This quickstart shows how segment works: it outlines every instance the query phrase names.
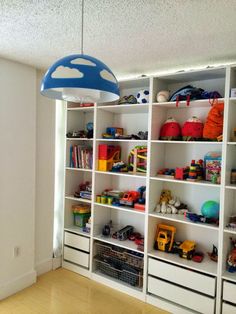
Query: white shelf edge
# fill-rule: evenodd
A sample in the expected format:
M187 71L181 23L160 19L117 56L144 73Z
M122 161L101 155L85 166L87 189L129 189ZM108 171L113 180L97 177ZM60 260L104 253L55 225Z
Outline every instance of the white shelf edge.
M141 142L142 143L146 143L147 145L148 141L149 140L143 140L127 139L109 139L97 138L96 141L114 142L125 142L130 143L130 142L134 143L138 143L137 144Z
M94 170L90 169L82 168L77 168L67 167L64 169L71 171L80 171L91 172Z
M131 207L131 208L121 206L117 206L105 204L95 202L94 205L98 206L103 207L114 209L121 211L129 212L129 213L141 215L145 215L145 211L141 211L135 210Z
M75 226L66 226L68 227L64 227L64 231L67 231L78 234L78 235L82 235L89 238L91 237L90 233L87 233L82 230L83 229Z
M236 273L232 273L225 271L224 271L222 275L222 279L223 279L234 282L235 284L236 282Z
M208 183L208 181L196 181L196 182L184 180L178 180L170 178L162 177L154 176L156 177L151 176L150 179L152 180L161 181L177 183L184 184L189 184L203 186L207 187L207 186L211 187L215 187L220 188L221 186L220 184L216 184Z
M66 138L67 141L93 141L93 138L77 138L73 137L75 138Z
M100 235L93 236L93 239L102 242L117 246L128 250L138 252L136 253L144 254L144 252L137 250L137 246L133 241L127 240L122 241L115 239L114 239L110 237L105 237L101 235Z
M136 175L127 173L119 172L100 171L96 170L95 173L108 175L123 176L127 177L140 178L146 179L148 177L145 175Z
M236 229L234 229L224 228L224 232L227 233L232 234L236 234Z
M188 107L186 101L181 101L178 103L178 107L176 107L176 101L167 102L163 102L157 103L159 102L154 102L152 103L153 107L157 107L172 108L180 109L184 108L199 107L210 107L212 106L208 99L201 99L197 100L190 100L190 103ZM225 101L225 99L223 98L218 98L218 101L223 102L221 101Z
M90 200L81 198L77 198L72 195L66 195L65 198L66 199L75 201L80 202L91 204L93 202Z
M227 145L236 145L236 142L229 142L231 141L227 142Z
M204 141L176 141L160 140L151 140L151 143L166 144L190 144L207 145L217 145L221 146L223 143L224 142ZM235 144L236 146L236 143Z
M67 111L82 111L86 112L90 111L94 111L95 106L92 106L88 107L67 107Z
M205 256L202 262L201 263L197 263L190 260L184 259L180 257L176 254L169 253L165 253L158 251L156 251L152 250L152 251L148 253L148 256L161 260L165 261L169 263L177 265L185 268L194 270L203 273L217 277L217 263L212 261L208 258L207 253L204 252ZM206 265L212 265L210 266L216 269L214 271L210 271L203 268L208 266ZM168 255L166 256L157 256L161 253ZM173 255L173 259L167 257L170 256ZM176 256L176 261L175 259Z
M236 185L226 185L225 188L228 189L233 189L234 190L235 189L236 191Z
M108 105L101 105L99 106L98 104L97 108L98 110L101 109L107 109L112 108L113 110L113 108L117 109L122 108L133 108L140 107L147 108L149 107L151 103L147 103L139 104L141 103L132 104L126 103L128 104Z
M190 225L196 227L204 228L209 229L213 229L211 230L217 231L219 230L218 226L214 225L207 224L203 223L196 223L192 222L186 218L182 219L184 218L180 219L180 217L185 217L183 216L185 215L171 214L170 214L152 213L147 214L151 217L163 219L176 222ZM179 218L177 218L178 216L179 216Z

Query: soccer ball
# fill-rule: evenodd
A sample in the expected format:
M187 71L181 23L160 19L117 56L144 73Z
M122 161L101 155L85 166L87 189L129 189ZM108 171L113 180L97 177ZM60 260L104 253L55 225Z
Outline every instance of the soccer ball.
M138 93L136 99L137 97L137 102L140 103L148 103L149 101L149 91L147 90L140 90Z

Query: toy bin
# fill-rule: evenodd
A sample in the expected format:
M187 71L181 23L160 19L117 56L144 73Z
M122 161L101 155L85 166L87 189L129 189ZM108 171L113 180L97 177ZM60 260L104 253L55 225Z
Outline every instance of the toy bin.
M85 226L89 219L91 215L90 213L81 213L75 212L73 213L74 217L74 225L81 228L85 227Z
M221 171L221 161L222 157L221 156L221 152L208 152L204 157L205 175L205 179L206 181L210 181L214 183L220 183Z

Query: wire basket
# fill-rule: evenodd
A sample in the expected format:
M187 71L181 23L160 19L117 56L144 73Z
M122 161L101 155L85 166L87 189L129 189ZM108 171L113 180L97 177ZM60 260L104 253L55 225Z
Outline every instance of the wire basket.
M97 270L99 270L103 273L109 276L117 279L127 283L132 286L142 287L143 283L143 255L135 252L132 255L132 252L125 249L110 245L106 245L99 242L95 242L97 253L94 259L95 261Z

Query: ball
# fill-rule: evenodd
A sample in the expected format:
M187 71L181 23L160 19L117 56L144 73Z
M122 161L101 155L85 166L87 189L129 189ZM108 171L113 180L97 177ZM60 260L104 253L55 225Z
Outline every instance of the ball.
M137 102L140 103L148 103L149 101L149 91L147 90L140 90L138 93L136 99L137 97Z
M205 202L204 202L201 208L201 212L204 217L209 218L218 219L219 217L219 203L215 201L210 200Z
M170 95L169 91L166 91L164 90L157 93L157 102L167 102L170 96Z

